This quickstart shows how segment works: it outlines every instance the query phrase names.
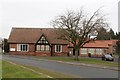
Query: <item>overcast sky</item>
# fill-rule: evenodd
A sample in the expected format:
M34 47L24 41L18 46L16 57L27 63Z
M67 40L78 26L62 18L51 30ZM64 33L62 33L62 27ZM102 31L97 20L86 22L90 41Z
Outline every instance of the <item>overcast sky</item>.
M40 27L50 27L50 21L52 20L57 16L63 13L67 10L79 10L82 6L84 10L84 11L91 14L99 8L102 7L102 9L101 10L103 14L107 14L106 19L107 17L108 22L110 25L110 26L115 32L118 31L118 1L120 0L0 0L0 33L0 37L8 38L9 35L12 27Z

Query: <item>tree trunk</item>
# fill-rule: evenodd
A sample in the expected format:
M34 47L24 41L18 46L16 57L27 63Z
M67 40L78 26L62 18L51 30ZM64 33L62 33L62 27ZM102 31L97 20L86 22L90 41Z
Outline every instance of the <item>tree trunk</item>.
M78 62L79 58L79 49L75 49L75 60L77 60Z

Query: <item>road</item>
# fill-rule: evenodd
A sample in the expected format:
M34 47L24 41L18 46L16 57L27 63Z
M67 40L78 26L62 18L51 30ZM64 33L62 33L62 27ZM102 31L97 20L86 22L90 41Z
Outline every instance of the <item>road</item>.
M77 76L81 78L118 78L118 71L111 70L107 69L103 69L91 67L83 66L71 65L63 63L59 63L54 61L49 61L37 60L29 58L25 58L15 57L7 55L3 55L2 58L4 60L11 61L17 63L28 65L33 66L38 68L42 68L54 71L63 73L71 75L73 75Z

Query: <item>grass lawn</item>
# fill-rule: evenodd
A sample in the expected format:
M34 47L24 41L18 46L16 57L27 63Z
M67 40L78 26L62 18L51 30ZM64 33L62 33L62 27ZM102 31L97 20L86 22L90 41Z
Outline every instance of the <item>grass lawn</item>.
M44 68L40 69L42 68L37 68L30 66L29 65L30 68L38 71L53 77L54 78L59 78L57 79L62 78L80 78L78 76L72 75L72 76L68 74L62 74L64 73L55 72L50 70L42 69ZM24 66L29 67L27 65Z
M50 71L49 71L45 69L37 68L30 66L17 64L13 64L9 62L3 61L2 64L2 77L5 78L75 78L72 76L68 76L66 73L66 75L61 73ZM28 68L30 69L25 69Z
M2 76L2 60L0 60L0 79Z
M18 65L15 65L5 61L3 61L2 64L2 77L5 78L47 78L47 76L44 76L42 73L41 75L32 71L28 69L26 69Z
M101 59L89 58L79 58L79 61L74 60L74 58L72 57L42 57L36 56L34 57L42 59L55 60L60 61L73 62L77 62L90 64L94 64L107 66L116 67L118 66L118 63L117 62L107 61L102 61Z

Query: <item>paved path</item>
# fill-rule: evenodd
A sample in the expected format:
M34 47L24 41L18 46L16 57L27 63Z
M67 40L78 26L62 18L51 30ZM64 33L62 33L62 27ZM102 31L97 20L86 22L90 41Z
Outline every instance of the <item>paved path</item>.
M56 62L52 61L48 61L38 60L26 58L20 58L7 55L9 56L5 56L5 55L1 58L3 58L3 60L7 60L18 63L23 64L30 65L35 67L48 69L53 71L60 72L71 75L75 75L81 78L118 78L118 71L106 69L94 68L95 67L82 66L72 65L61 63Z

